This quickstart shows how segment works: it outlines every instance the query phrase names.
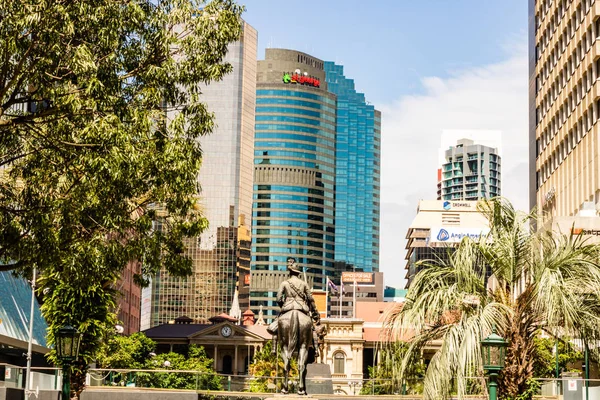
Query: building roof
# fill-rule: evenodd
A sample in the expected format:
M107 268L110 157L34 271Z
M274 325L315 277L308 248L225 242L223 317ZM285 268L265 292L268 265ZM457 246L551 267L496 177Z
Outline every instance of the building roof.
M14 339L28 343L29 331L29 321L31 301L31 288L25 279L13 276L11 272L0 272L0 336ZM33 344L45 347L47 346L46 337L48 325L42 316L37 300L34 305L33 334Z
M225 313L222 313L218 315L210 318L208 320L215 323L225 321L233 322L237 322L239 320L238 319Z
M266 339L271 339L272 335L266 331L268 326L264 325L258 325L254 324L256 325L243 326L243 328Z
M163 324L144 331L143 332L148 338L177 339L185 339L192 336L196 336L204 330L214 327L219 324ZM242 329L266 339L271 339L272 335L267 332L267 326L261 325L251 325L247 326L234 324L236 329Z
M401 303L389 302L357 302L356 305L357 318L361 319L365 321L365 323L376 322L382 322L386 311L398 306Z
M142 331L146 336L150 338L186 338L191 335L209 327L214 326L211 324L164 324Z

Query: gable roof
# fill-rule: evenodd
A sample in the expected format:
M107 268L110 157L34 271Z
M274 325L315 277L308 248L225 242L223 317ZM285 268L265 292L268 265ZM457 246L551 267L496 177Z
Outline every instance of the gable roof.
M214 325L210 324L164 324L142 331L146 336L150 338L186 338L191 335Z

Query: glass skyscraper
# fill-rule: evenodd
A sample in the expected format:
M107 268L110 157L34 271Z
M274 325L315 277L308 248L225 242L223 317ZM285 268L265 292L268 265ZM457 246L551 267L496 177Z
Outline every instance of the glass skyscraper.
M270 321L279 309L275 301L276 292L281 281L287 278L286 258L293 255L304 270L308 284L317 289L325 289L327 275L332 275L334 258L335 186L336 96L326 90L323 61L297 51L267 48L265 60L258 62L254 156L254 185L251 278L251 307L255 313L260 305L264 306L265 319Z
M344 77L343 66L330 62L324 62L324 68L326 75L327 90L337 96L336 152L335 257L335 261L347 263L358 270L369 271L379 271L380 188L381 113L367 102L364 94L356 92L354 80Z
M244 21L242 37L236 42L229 45L225 60L233 65L233 72L224 76L221 81L211 83L202 88L202 98L209 110L215 114L215 128L213 134L199 138L203 152L203 157L198 179L201 189L199 196L203 214L208 219L209 227L199 237L189 238L186 242L186 253L193 262L193 272L190 277L183 279L171 276L164 270L155 276L150 286L142 291L141 329L147 329L182 316L190 317L197 323L205 323L210 318L230 309L236 288L239 290L240 307L244 310L249 306L249 291L248 282L250 250L249 230L252 208L252 181L256 87L257 31ZM157 222L154 228L162 229L161 223Z
M251 277L250 294L252 310L256 313L262 304L265 319L270 322L279 310L274 298L280 282L287 278L286 258L293 255L305 272L305 279L314 290L325 290L327 277L338 276L339 265L366 271L379 271L380 147L380 113L367 103L363 94L356 92L353 81L344 76L342 67L294 50L267 49L265 59L258 62L256 108Z

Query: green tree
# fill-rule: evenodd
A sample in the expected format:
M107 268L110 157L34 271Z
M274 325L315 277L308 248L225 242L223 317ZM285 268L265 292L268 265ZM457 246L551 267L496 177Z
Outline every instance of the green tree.
M253 379L250 382L250 392L260 392L264 393L272 391L280 382L275 378L283 376L283 361L277 354L272 352L272 341L268 341L261 350L256 353L253 363L249 367L249 372ZM298 376L297 360L292 358L291 362L290 379Z
M39 270L38 287L45 292L42 311L49 324L48 342L53 345L57 328L69 322L83 333L80 364L74 366L73 391L78 394L82 387L85 366L94 359L107 330L112 330L116 321L114 286L127 262L141 261L143 273L135 278L142 284L162 266L173 276L187 276L191 270L191 262L184 252L184 238L197 236L207 225L197 206L197 175L202 160L198 137L212 132L213 116L202 102L201 85L221 78L232 69L223 59L229 43L240 38L242 8L230 0L197 1L193 0L87 0L75 2L60 0L0 0L0 179L0 268L11 269L30 278L33 266ZM53 351L49 359L56 361Z
M426 398L444 399L453 390L461 397L470 391L470 376L483 376L480 342L495 327L502 336L510 341L507 351L506 364L500 376L500 395L504 398L513 398L529 390L528 380L533 377L537 350L534 339L541 330L551 335L598 340L600 324L600 287L599 246L582 241L581 237L546 231L531 232L530 225L535 222L533 214L518 213L504 198L479 202L479 209L489 220L491 232L478 243L466 238L448 258L423 262L423 268L416 276L409 290L406 303L389 314L387 322L391 332L390 340L399 339L408 328L416 333L409 343L408 354L421 351L432 340L441 341L441 347L429 362L424 383L424 394ZM408 369L410 359L408 355L403 360L400 372ZM493 277L488 280L488 271Z
M534 362L534 372L533 376L536 378L556 378L556 339L537 337L534 340L536 351L536 358ZM583 353L577 350L573 344L566 338L562 338L558 342L558 368L560 372L565 371L569 371L573 368L573 364L583 360Z
M127 336L115 335L111 337L98 355L97 361L100 368L129 369L139 369L144 368L156 348L156 343L151 339L147 337L144 333L139 332Z
M408 367L405 371L399 371L399 368L402 364L403 359L407 355L408 345L403 342L387 343L381 350L381 355L380 362L374 367L368 366L370 380L365 383L361 390L361 394L367 395L372 394L381 395L404 394L418 394L422 393L422 383L425 372L425 365L420 355L414 353L410 355L413 359L409 362Z
M173 352L157 355L151 358L146 361L146 368L150 370L171 370L179 372L145 372L136 374L136 385L140 387L166 388L173 389L182 389L221 390L222 388L220 377L215 372L212 368L213 360L208 358L203 347L190 344L187 356ZM190 371L189 373L180 371Z

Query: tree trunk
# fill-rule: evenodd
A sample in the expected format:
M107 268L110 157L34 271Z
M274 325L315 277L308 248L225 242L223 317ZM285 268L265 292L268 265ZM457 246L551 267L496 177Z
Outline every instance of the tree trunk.
M533 377L535 354L536 349L533 339L536 333L535 324L535 319L527 306L523 304L526 296L520 296L513 306L514 314L507 332L505 332L505 338L510 342L506 353L505 366L500 375L499 390L499 398L514 397L524 392L527 388L527 381Z

